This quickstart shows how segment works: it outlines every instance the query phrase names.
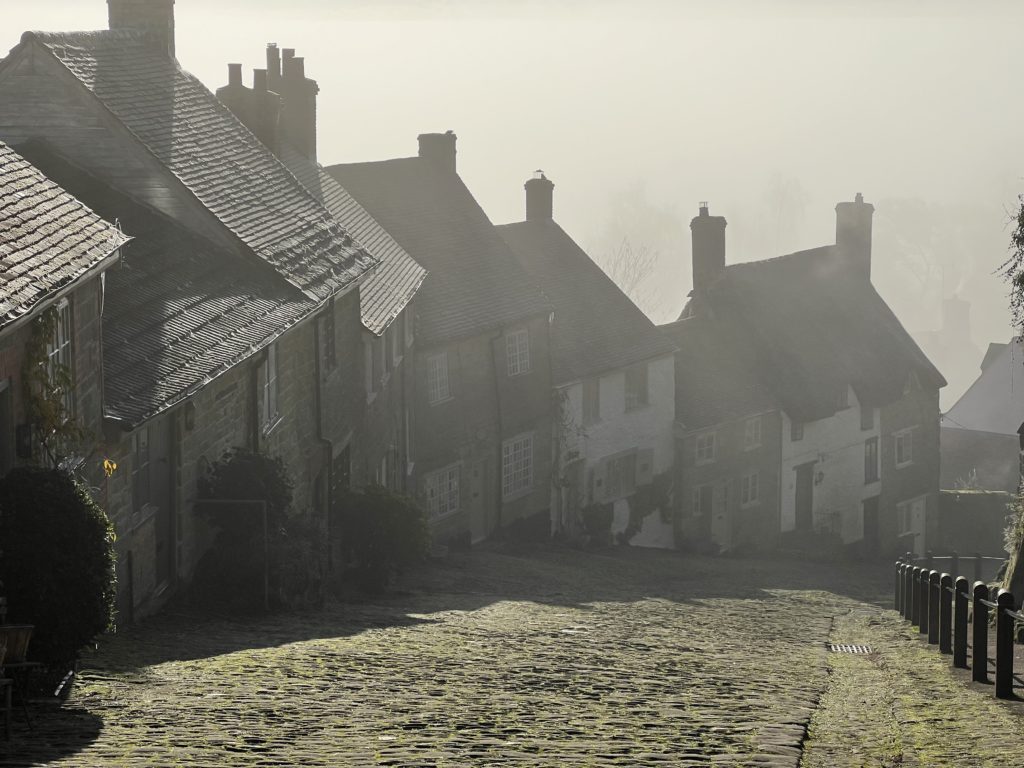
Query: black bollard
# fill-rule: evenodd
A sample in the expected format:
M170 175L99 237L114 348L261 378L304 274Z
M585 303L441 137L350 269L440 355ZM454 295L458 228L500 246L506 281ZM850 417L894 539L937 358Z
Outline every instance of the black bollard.
M922 570L920 566L914 566L911 571L911 587L910 591L911 609L911 622L913 626L919 625L921 615L920 592L920 575Z
M902 584L902 562L897 560L895 564L894 604L894 609L898 612L902 612L901 600Z
M929 577L930 571L927 569L922 569L920 574L919 591L919 600L921 605L920 614L919 633L926 635L928 634L930 600L929 589Z
M928 577L928 623L927 627L928 635L928 643L936 646L939 642L939 630L940 584L941 574L935 570L930 570Z
M913 583L913 566L908 562L904 568L904 592L903 596L904 600L904 617L907 621L911 621L913 617L913 595L912 591Z
M1008 611L1014 611L1014 601L1012 593L1006 590L1000 589L996 598L997 605L996 632L996 651L995 696L1002 699L1011 698L1013 694L1013 641L1014 619L1008 615Z
M988 608L982 601L988 599L989 593L987 585L980 581L976 581L973 587L972 614L972 679L977 682L988 683L987 666L988 641L987 637L988 617Z
M968 598L969 582L965 577L959 576L955 582L953 629L953 666L964 669L968 668L967 659L967 652Z
M947 654L952 654L952 606L953 596L952 592L953 578L949 573L943 573L939 582L939 604L938 639L940 653Z

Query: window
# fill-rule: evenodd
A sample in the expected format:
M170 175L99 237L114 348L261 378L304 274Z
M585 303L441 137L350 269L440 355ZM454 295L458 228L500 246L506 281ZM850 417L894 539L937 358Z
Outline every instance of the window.
M797 442L803 440L804 436L804 423L799 421L791 421L791 442Z
M509 377L530 372L529 334L527 328L506 334L506 346L507 370Z
M428 513L431 519L438 519L459 511L460 498L459 493L460 469L457 463L435 472L427 475L425 479L425 493Z
M523 492L530 490L533 485L533 434L529 433L511 439L504 442L502 448L502 490L503 498L507 499Z
M695 463L698 465L710 463L715 460L716 448L716 434L712 432L696 436L695 445Z
M862 431L870 430L874 428L874 408L862 404L860 414L860 427Z
M911 464L913 460L912 443L912 430L908 429L894 434L895 462L897 468Z
M375 381L373 373L373 342L365 338L363 343L364 351L364 385L368 399L375 390Z
M268 431L279 420L278 397L278 376L277 343L275 342L269 345L263 366L263 418L264 432Z
M746 420L744 430L744 449L747 450L761 446L762 417L758 416Z
M873 437L865 441L865 454L864 458L865 464L865 485L879 481L878 442L878 437Z
M636 451L631 452L609 459L607 465L607 481L605 489L606 498L612 500L631 495L636 490Z
M757 504L759 500L759 474L756 472L741 477L740 490L740 502L742 507L749 507Z
M713 485L702 485L692 488L691 507L691 514L695 517L706 515L710 515L712 510Z
M431 405L447 400L451 397L449 388L448 365L447 351L428 357L427 366L427 382L428 400Z
M151 496L150 491L150 464L149 441L149 427L142 427L133 435L133 459L131 472L132 482L133 505L135 512L139 512L150 503Z
M849 407L849 386L845 386L836 394L836 406L837 410L842 410Z
M324 351L325 367L329 369L334 367L336 363L336 348L335 331L334 302L332 300L327 303L326 310L322 317L322 328L324 343Z
M639 408L648 404L648 371L646 362L627 368L625 375L625 410L629 411Z
M582 386L583 392L583 401L582 406L584 426L592 425L600 421L600 377L596 377L589 379L585 379Z
M64 412L61 416L66 420L72 418L74 413L73 390L71 310L69 300L63 299L58 304L56 322L52 338L47 345L47 368L50 385L60 395Z
M908 501L896 504L897 517L898 535L903 535L913 533L921 529L921 523L923 519L925 511L926 501L924 497L919 497Z

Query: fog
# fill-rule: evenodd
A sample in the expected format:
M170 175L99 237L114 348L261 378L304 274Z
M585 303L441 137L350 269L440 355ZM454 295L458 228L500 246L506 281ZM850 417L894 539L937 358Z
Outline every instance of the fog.
M319 153L323 164L413 155L418 132L453 130L459 135L459 172L493 221L501 223L523 218L523 182L539 167L555 182L555 217L593 256L604 263L623 241L654 254L654 268L637 291L641 305L658 322L676 317L690 289L689 222L701 200L728 219L727 258L730 262L763 258L834 241L836 203L860 192L876 206L873 275L879 290L914 335L941 327L941 299L956 296L971 302L973 345L958 342L951 362L936 361L953 384L942 399L945 408L974 375L986 344L1010 337L1005 283L994 273L1005 256L1011 210L1024 186L1019 134L1024 104L1018 97L1019 36L1024 10L1012 3L965 4L876 2L821 3L545 2L387 2L307 0L177 0L177 58L213 90L227 81L227 62L243 62L248 83L268 41L295 48L319 86ZM23 29L105 28L106 4L97 0L6 2L0 52L14 47Z

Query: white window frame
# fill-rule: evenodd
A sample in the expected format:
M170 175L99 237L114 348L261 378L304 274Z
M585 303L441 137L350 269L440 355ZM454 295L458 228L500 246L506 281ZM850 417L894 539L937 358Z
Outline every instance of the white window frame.
M691 517L696 517L711 513L713 505L713 493L714 495L713 485L707 484L703 484L692 487L690 513ZM710 489L708 496L709 505L708 509L704 509L702 503L702 492L706 489Z
M914 528L913 512L915 505L922 504L922 516L927 514L927 496L918 496L896 504L897 531L897 535L901 536L913 533L920 533Z
M534 432L527 432L506 440L502 443L502 492L503 500L508 500L529 492L533 489L534 441Z
M759 472L755 471L741 477L740 486L740 504L741 508L747 508L755 506L759 504Z
M902 468L913 464L913 428L909 428L893 433L894 459L896 468Z
M647 362L642 362L629 367L624 372L624 411L629 412L649 406L650 400L649 367ZM643 388L631 389L631 376L639 376L642 380Z
M75 375L73 363L73 341L71 307L68 298L63 298L57 303L56 308L57 317L52 338L47 342L47 372L51 387L56 387L56 382L58 366L62 367L67 371L70 382L68 388L60 392L65 420L71 420L74 415L74 381Z
M507 333L505 337L506 349L507 373L509 377L529 373L531 369L529 331L525 328Z
M435 405L451 399L447 350L427 357L427 392L429 405Z
M762 446L762 417L760 415L747 419L744 424L744 450L751 450Z
M424 479L424 493L428 515L431 520L438 520L457 513L460 508L460 466L457 462L436 471L427 474Z
M695 438L694 448L695 452L695 465L699 466L709 464L714 462L716 458L717 440L715 431L698 434Z
M277 343L276 341L268 345L266 355L263 362L263 428L264 434L269 433L280 420L279 405L279 395Z
M880 460L879 462L880 451L879 440L877 436L872 436L864 441L865 451L865 459L864 463L865 469L865 484L869 485L880 481ZM870 446L874 445L874 461L869 475L869 460Z

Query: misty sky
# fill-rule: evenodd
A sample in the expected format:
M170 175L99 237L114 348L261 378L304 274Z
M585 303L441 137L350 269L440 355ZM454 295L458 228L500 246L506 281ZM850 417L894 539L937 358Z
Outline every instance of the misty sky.
M555 212L560 223L601 261L623 238L658 252L657 272L646 284L644 306L659 322L677 315L690 288L688 222L703 199L728 220L728 261L766 257L834 240L834 204L859 192L876 205L875 283L912 332L940 327L939 299L956 293L972 301L976 347L1009 337L1004 284L992 274L1005 255L1009 212L1024 184L1020 126L1024 125L1024 100L1019 98L1021 3L802 3L449 0L445 2L373 2L358 0L177 0L177 52L182 65L214 89L226 82L228 61L243 62L248 83L268 41L295 48L320 86L320 159L324 164L412 155L420 132L453 129L459 136L459 171L492 219L499 223L523 218L523 182L539 167L555 182ZM14 47L23 29L105 28L105 0L4 0L0 52Z

